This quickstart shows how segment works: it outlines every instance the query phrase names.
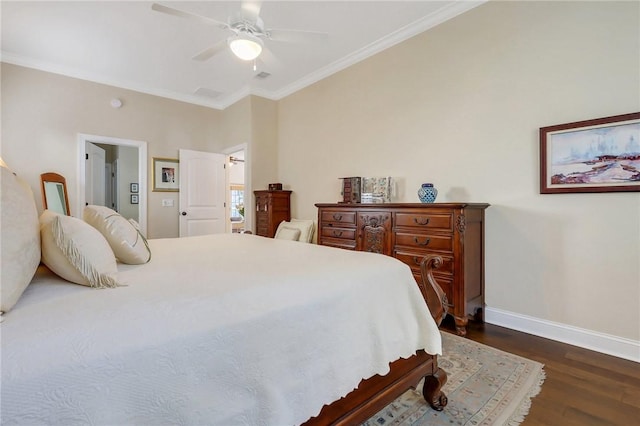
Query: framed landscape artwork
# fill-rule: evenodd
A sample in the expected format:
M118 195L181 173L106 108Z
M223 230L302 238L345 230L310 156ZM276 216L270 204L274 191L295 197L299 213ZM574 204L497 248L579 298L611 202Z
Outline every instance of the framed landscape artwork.
M179 174L179 160L166 158L153 158L153 191L168 192L175 192L179 191L179 184L178 180Z
M540 194L557 193L640 191L640 112L540 128Z

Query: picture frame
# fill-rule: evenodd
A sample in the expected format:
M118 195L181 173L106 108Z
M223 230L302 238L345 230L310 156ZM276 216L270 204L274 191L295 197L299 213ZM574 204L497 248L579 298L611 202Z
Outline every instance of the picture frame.
M163 158L153 158L153 192L179 192L179 159Z
M130 197L130 203L133 204L139 204L139 195L137 194L131 194Z
M130 192L133 193L138 193L139 191L139 187L138 183L130 183Z
M540 194L565 193L586 193L640 191L640 112L626 114L544 127L540 128Z

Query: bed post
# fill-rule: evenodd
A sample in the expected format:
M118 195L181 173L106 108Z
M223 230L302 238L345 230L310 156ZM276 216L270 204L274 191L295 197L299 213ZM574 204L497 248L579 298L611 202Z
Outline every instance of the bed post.
M428 307L438 327L446 315L448 304L447 296L435 279L433 275L433 270L441 266L443 262L442 257L438 255L429 254L421 261L421 274L423 291L425 295ZM423 388L423 396L434 410L441 411L448 404L448 399L441 389L448 379L445 371L438 367L437 362L437 358L434 358L433 374L425 376Z
M427 254L420 264L422 283L422 289L424 293L429 310L437 325L439 327L447 313L448 301L445 293L435 279L433 275L433 269L436 269L442 265L443 261L442 256L431 254Z
M442 392L442 388L447 381L447 376L446 372L437 366L437 362L434 360L436 371L431 375L425 375L422 393L425 400L435 411L442 411L448 403L448 397Z

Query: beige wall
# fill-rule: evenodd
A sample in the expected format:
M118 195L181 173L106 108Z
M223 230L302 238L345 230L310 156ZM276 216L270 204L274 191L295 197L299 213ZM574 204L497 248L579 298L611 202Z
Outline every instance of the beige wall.
M219 148L222 113L215 110L126 90L3 63L1 68L2 124L2 157L9 166L27 179L36 195L40 194L39 174L46 171L54 171L66 176L73 216L82 216L76 211L78 158L77 149L77 134L81 133L147 142L149 162L148 223L148 236L154 238L178 236L178 193L151 192L152 157L177 158L179 148L214 152ZM110 107L110 100L117 97L124 101L120 110ZM174 199L174 207L161 207L161 199ZM39 209L42 203L36 196Z
M277 181L278 162L277 149L277 103L257 96L248 96L227 108L222 113L222 122L221 143L223 148L235 147L242 144L248 144L245 153L245 165L248 165L247 172L247 182L245 182L245 206L254 206L253 190L267 189L268 184ZM253 209L246 209L245 220L247 229L254 230Z
M252 120L252 140L251 153L252 175L253 190L268 189L268 184L276 182L278 174L278 156L277 151L278 147L277 116L277 103L260 97L252 96L251 112Z
M126 218L130 218L138 221L138 205L131 203L131 199L130 184L138 182L138 148L123 146L117 146L118 156L118 172L119 176L118 185L119 213Z
M640 4L636 2L490 2L279 101L278 177L295 191L293 210L296 217L315 218L315 202L337 202L340 198L339 176L394 176L400 181L398 202L418 202L416 192L421 182L433 182L440 192L437 201L471 201L491 203L486 216L486 302L490 308L640 341L640 193L539 195L538 129L544 126L640 111Z

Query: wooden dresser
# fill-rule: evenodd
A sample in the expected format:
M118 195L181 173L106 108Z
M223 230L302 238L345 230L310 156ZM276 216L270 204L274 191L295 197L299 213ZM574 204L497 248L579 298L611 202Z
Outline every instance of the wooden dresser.
M466 335L466 326L470 316L483 321L484 291L484 211L490 204L478 203L435 203L431 204L407 203L392 203L388 204L318 204L318 244L354 250L374 252L392 256L409 265L422 291L420 264L425 255L431 253L440 255L444 262L433 274L445 292L449 301L448 313L454 317L457 331L460 335Z
M283 221L291 221L290 206L290 195L292 191L284 190L271 191L265 190L254 191L256 206L256 235L273 238L279 224Z

